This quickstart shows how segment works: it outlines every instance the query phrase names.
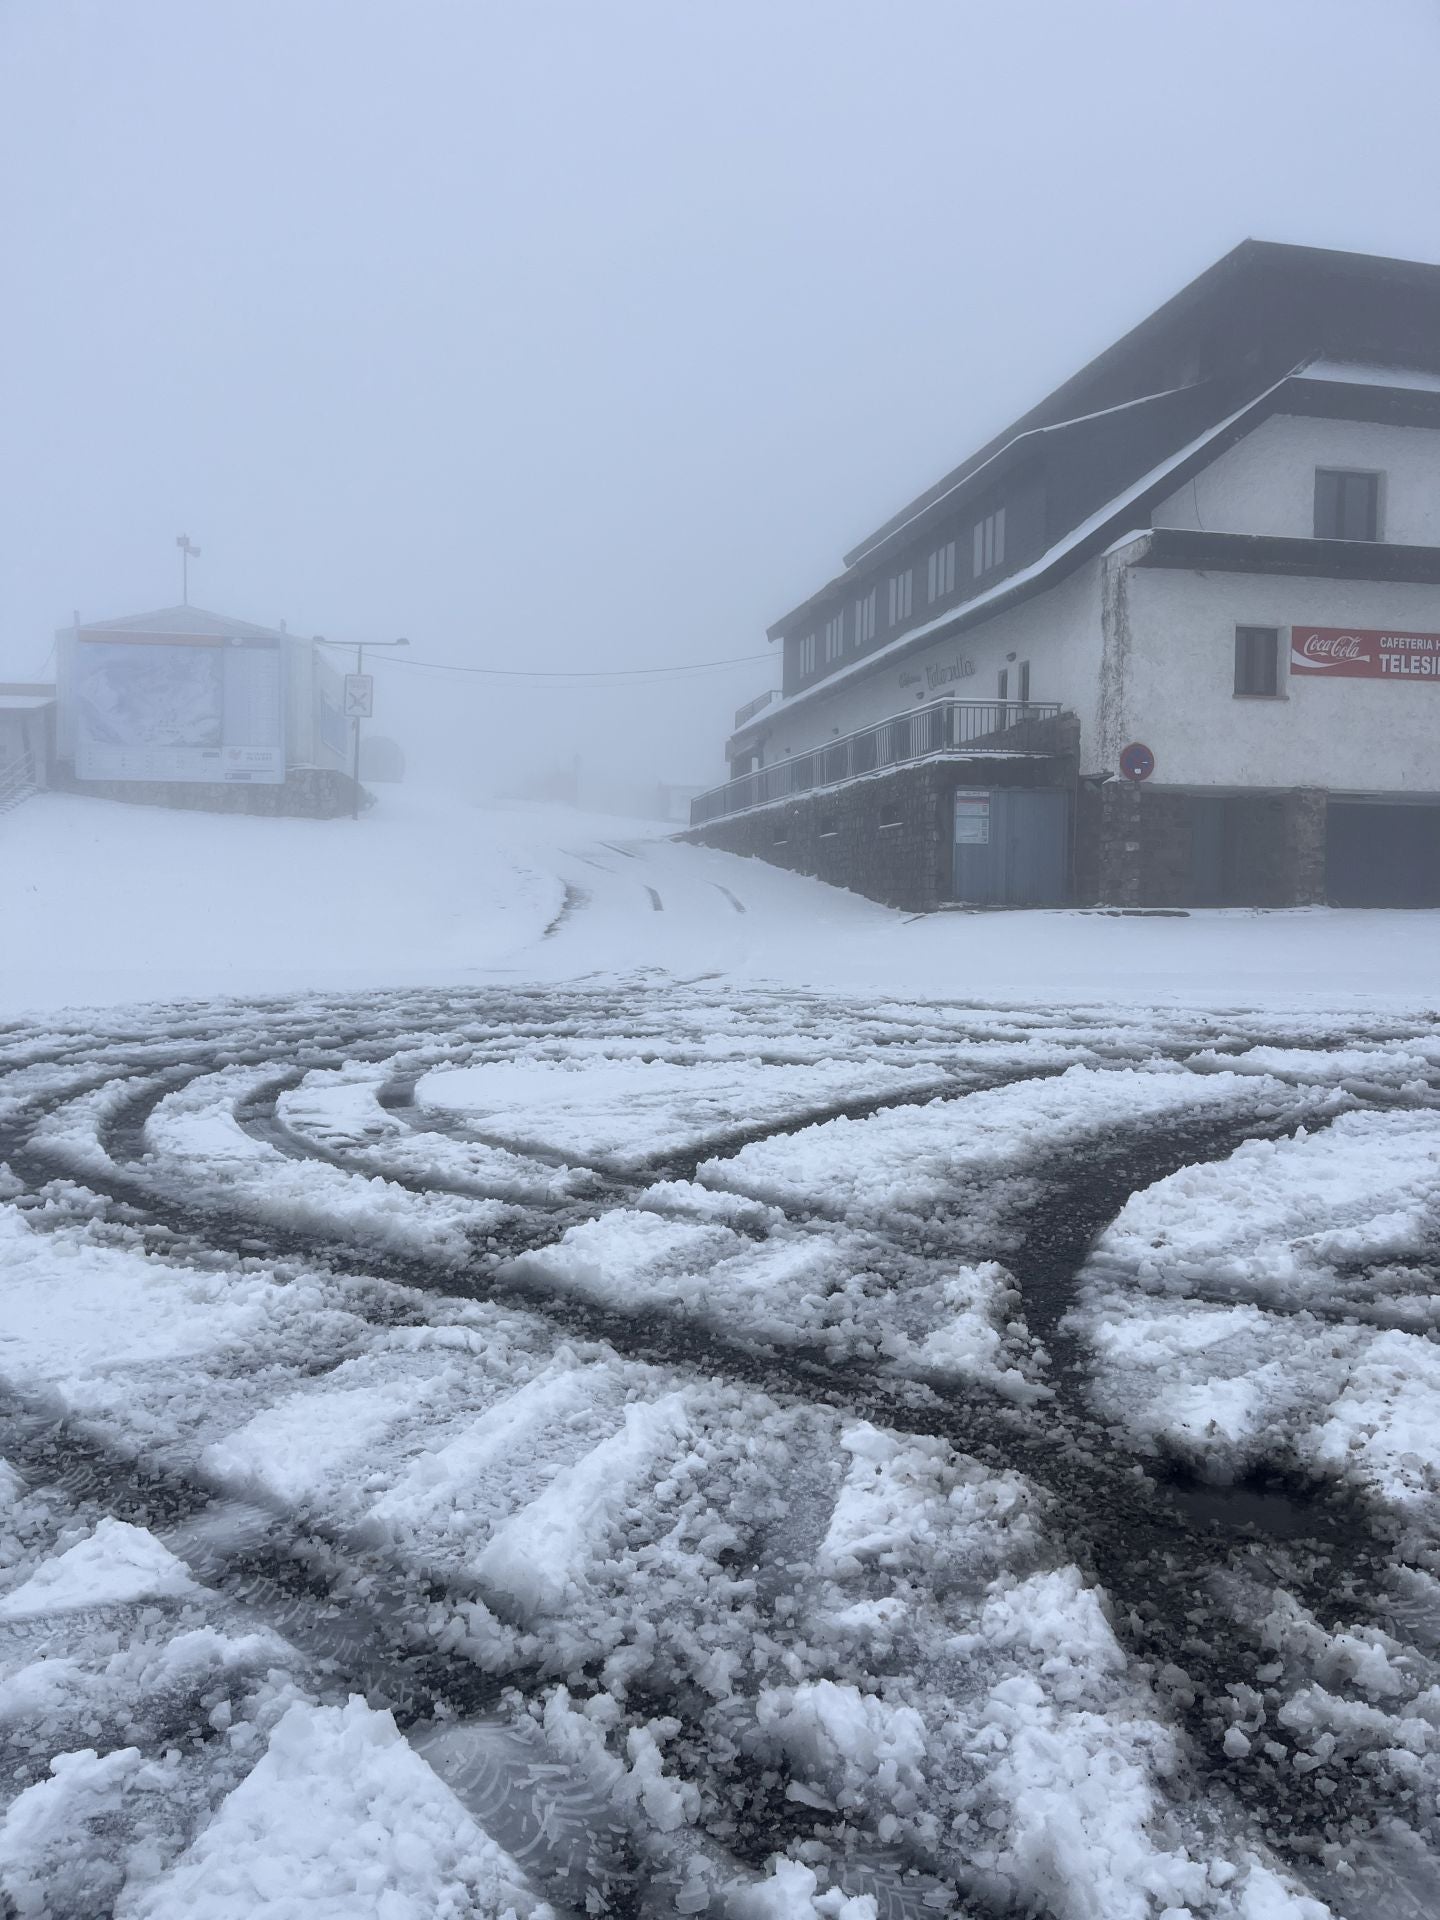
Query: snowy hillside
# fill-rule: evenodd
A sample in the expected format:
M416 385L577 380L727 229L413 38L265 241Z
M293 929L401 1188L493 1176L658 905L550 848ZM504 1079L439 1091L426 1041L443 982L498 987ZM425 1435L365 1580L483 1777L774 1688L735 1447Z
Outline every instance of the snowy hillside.
M1017 1002L1145 999L1231 1005L1362 1002L1425 1004L1440 987L1440 914L1228 911L1135 920L1081 912L907 916L759 862L672 841L663 825L546 809L483 810L442 794L392 788L359 824L191 814L47 793L0 819L6 938L0 958L0 1006L8 1011L181 996L549 980L652 969L680 978L718 972L740 979Z

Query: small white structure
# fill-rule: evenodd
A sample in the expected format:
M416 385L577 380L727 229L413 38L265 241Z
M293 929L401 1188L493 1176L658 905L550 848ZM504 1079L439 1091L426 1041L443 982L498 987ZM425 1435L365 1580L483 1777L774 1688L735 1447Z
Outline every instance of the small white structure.
M96 622L75 622L57 633L58 757L80 782L247 786L281 785L298 769L346 770L350 734L342 713L341 678L314 642L190 605Z

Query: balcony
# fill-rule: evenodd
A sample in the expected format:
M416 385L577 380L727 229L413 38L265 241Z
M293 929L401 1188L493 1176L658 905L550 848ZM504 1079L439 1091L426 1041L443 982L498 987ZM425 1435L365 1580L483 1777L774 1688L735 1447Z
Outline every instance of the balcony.
M937 700L735 779L696 797L691 803L691 827L926 760L1022 756L1049 756L1061 751L1058 703Z
M771 689L751 700L737 710L734 717L733 729L737 731L766 708L781 698L780 689Z

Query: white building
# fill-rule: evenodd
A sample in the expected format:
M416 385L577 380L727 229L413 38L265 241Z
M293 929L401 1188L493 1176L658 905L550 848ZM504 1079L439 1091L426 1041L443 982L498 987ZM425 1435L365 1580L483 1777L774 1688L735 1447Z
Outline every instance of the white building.
M314 641L187 605L72 626L57 631L58 760L65 777L81 788L178 806L225 806L268 812L349 812L353 789L349 779L351 729L343 714L342 677Z
M781 696L736 717L730 782L695 803L697 836L911 905L1102 900L1118 904L1440 904L1440 268L1247 242L847 556L844 571L770 629L784 656Z

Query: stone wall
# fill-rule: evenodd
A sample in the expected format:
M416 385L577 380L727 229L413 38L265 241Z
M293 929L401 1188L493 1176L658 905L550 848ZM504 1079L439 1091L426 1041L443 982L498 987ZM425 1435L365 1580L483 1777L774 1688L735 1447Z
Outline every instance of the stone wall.
M953 795L957 786L1056 785L1068 776L1068 767L1055 762L1017 759L933 761L900 768L690 829L680 838L751 857L846 888L887 905L918 911L933 909L952 895Z
M1326 796L1323 791L1306 789L1209 795L1165 790L1114 780L1101 789L1098 826L1098 897L1106 905L1164 907L1207 905L1282 907L1320 903L1325 899ZM1200 897L1193 852L1202 808L1212 810L1209 831L1219 833L1219 894Z
M67 765L55 768L49 784L61 790L134 804L213 812L326 819L348 816L353 810L355 784L349 774L335 769L306 768L292 769L282 784L78 780ZM360 788L362 810L373 803L373 796Z

